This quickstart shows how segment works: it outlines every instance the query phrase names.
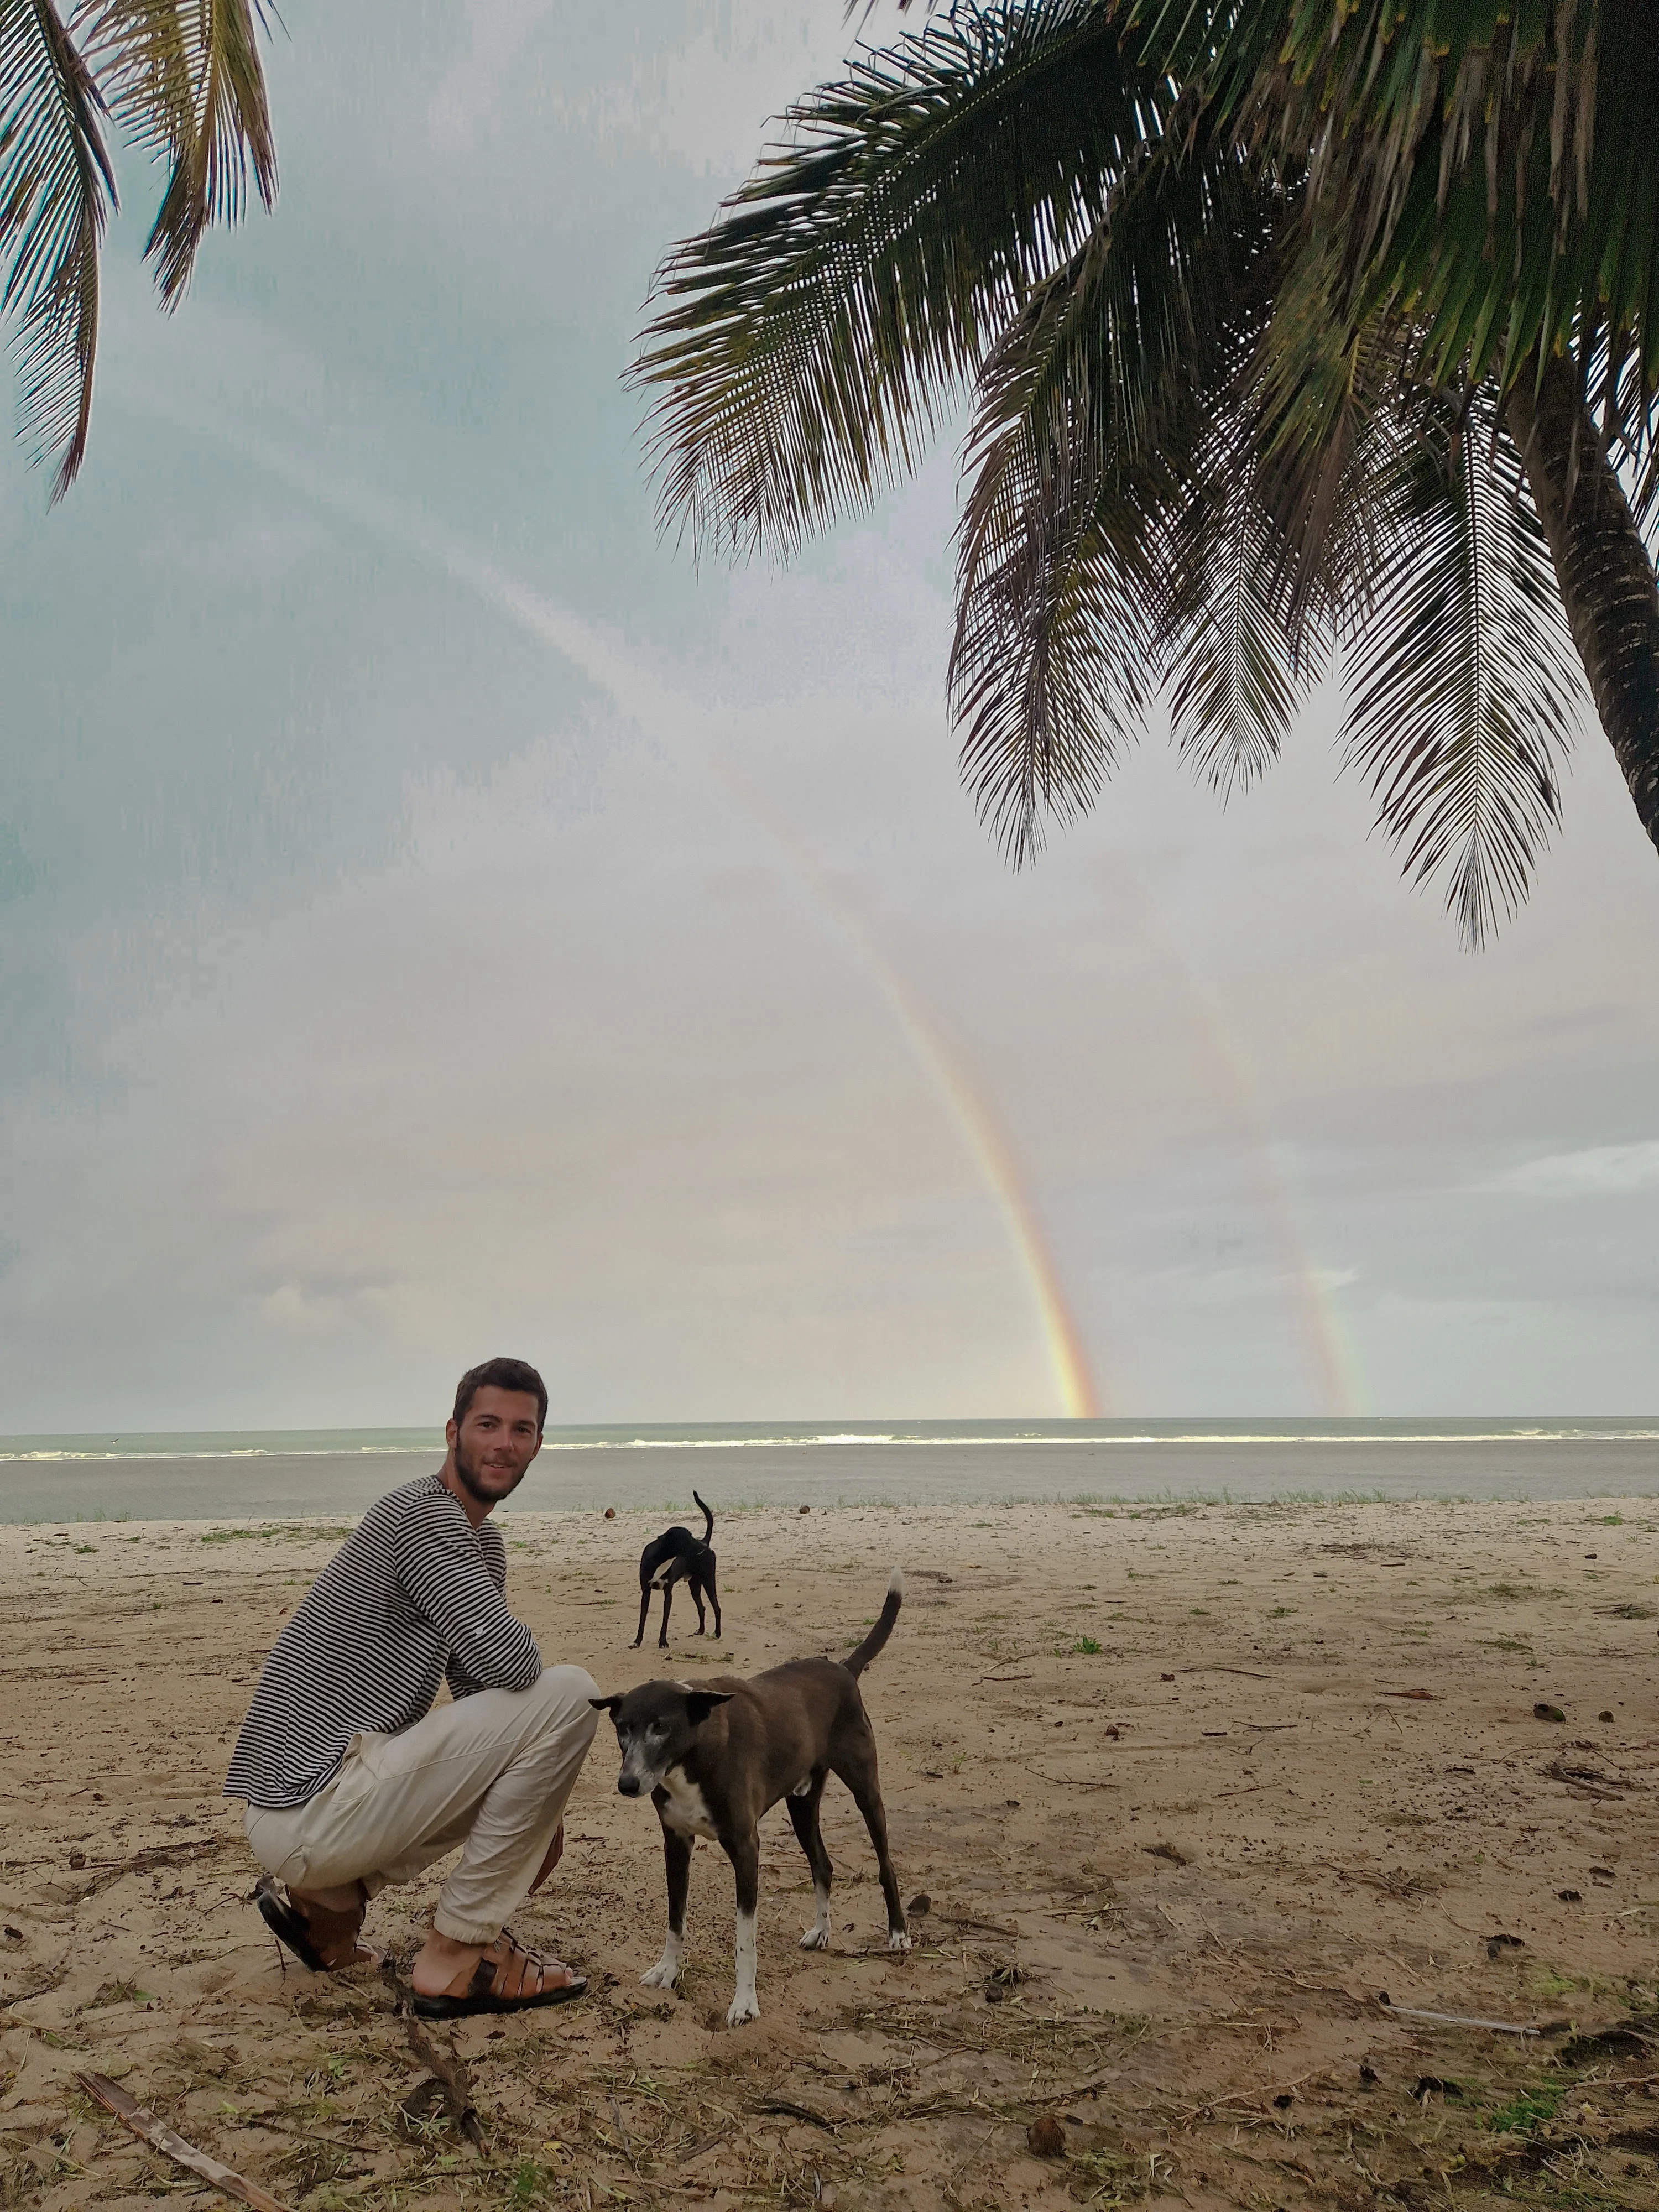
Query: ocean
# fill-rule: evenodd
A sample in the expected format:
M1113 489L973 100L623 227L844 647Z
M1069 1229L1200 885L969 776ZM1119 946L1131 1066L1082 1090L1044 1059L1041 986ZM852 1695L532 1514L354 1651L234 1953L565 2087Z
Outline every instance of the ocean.
M916 1422L868 1420L549 1427L542 1454L506 1511L604 1508L690 1509L694 1486L719 1511L754 1505L1094 1499L1467 1497L1535 1499L1659 1496L1659 1416L1574 1419L1182 1419ZM440 1465L445 1446L436 1428L0 1437L0 1522L351 1516L385 1491Z

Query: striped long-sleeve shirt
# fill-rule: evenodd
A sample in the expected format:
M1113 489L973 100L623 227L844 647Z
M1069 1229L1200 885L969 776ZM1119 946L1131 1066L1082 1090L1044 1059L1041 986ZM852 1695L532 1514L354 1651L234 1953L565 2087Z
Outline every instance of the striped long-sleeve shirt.
M525 1690L540 1675L541 1659L533 1638L505 1603L506 1558L501 1533L488 1521L474 1530L458 1501L434 1474L389 1492L371 1507L295 1609L268 1656L233 1754L223 1794L270 1808L302 1804L330 1780L358 1731L398 1732L428 1714L446 1674L455 1698L491 1686Z

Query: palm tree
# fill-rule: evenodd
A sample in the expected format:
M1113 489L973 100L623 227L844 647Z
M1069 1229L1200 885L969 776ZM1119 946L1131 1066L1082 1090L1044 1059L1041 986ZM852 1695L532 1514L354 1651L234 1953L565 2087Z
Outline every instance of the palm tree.
M50 0L0 0L0 308L15 329L21 422L40 459L56 462L52 498L61 499L82 465L87 447L99 323L100 251L107 218L118 204L104 127L112 119L131 140L168 161L167 185L147 243L163 307L173 309L185 293L202 238L210 223L238 219L251 181L268 209L276 196L276 156L257 34L265 25L261 0L84 0L64 13Z
M740 556L778 550L881 495L964 398L970 404L950 692L980 810L1016 863L1036 850L1046 819L1085 810L1156 697L1165 699L1182 752L1223 794L1269 764L1299 702L1341 650L1349 693L1344 734L1413 874L1440 879L1471 943L1516 904L1559 811L1559 772L1584 671L1649 833L1659 842L1659 596L1640 532L1656 501L1652 436L1659 341L1655 155L1634 127L1659 90L1656 48L1633 37L1617 94L1595 43L1637 0L1558 0L1524 37L1477 0L969 0L884 51L869 50L789 115L787 137L709 228L669 255L635 375L653 394L662 514L699 544Z

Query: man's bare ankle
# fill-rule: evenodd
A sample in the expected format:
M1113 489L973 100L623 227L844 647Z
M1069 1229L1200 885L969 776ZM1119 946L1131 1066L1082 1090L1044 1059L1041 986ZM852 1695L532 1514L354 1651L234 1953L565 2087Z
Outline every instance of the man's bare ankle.
M449 1993L454 1983L465 1976L469 1982L489 1945L462 1943L431 1929L410 1967L410 1982L420 1995L434 1996Z

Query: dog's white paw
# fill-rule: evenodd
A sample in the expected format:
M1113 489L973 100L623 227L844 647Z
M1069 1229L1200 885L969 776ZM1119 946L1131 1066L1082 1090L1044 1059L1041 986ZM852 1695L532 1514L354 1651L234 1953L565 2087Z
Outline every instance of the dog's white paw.
M903 1929L889 1929L888 1948L891 1952L902 1953L910 1951L913 1947L911 1936Z
M664 1960L641 1975L641 1981L643 1986L671 1990L675 1986L679 1972L678 1962Z
M726 2026L731 2027L739 2026L759 2017L759 2008L754 1997L736 1996L726 2014Z
M830 1937L830 1929L815 1925L805 1931L799 1940L799 1947L805 1950L820 1950L829 1948Z

